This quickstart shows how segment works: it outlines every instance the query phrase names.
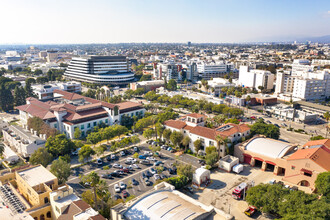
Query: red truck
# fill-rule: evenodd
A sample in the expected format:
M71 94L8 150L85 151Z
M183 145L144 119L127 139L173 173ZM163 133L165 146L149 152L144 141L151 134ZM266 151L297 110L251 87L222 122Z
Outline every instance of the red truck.
M246 191L248 188L248 184L243 182L244 183L242 183L235 188L232 193L232 196L233 198L238 200L243 198L244 193L246 193Z
M252 217L255 213L257 210L258 209L254 206L249 206L244 212L247 216Z

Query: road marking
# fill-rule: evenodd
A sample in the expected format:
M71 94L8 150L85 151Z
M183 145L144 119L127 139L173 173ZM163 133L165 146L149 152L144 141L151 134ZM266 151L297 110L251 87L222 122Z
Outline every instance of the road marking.
M128 176L123 178L117 181L110 184L109 183L109 187L112 185L125 180L129 178L133 178L132 177L131 175ZM152 167L155 167L153 166L149 166L151 167L146 167L145 169L140 170L140 171L133 174L134 175L136 175L145 171L151 168Z

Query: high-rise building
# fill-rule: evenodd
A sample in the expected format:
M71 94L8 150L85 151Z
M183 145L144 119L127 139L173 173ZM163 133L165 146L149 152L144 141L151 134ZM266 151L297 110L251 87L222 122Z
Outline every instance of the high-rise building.
M223 62L212 63L208 63L202 62L197 64L197 68L199 75L202 79L209 80L212 78L222 77L229 72L227 64Z
M188 41L187 46L190 47L191 47L191 43L192 42Z
M126 57L122 56L89 56L87 57L75 57L73 58L64 74L66 78L79 81L91 83L104 84L123 84L131 82L135 79L134 73L130 71L130 65L129 61Z
M275 76L270 71L260 70L252 70L247 66L240 66L239 75L239 83L244 87L254 88L258 90L261 85L264 89L270 90L273 89L274 85L273 86Z

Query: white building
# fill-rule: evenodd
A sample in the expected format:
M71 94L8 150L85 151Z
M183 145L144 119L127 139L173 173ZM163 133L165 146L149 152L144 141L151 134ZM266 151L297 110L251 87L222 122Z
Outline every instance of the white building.
M181 132L185 136L189 136L191 140L189 147L191 151L197 153L194 146L194 142L197 140L201 141L202 146L201 150L205 151L206 148L210 146L217 146L217 137L218 135L224 138L226 138L232 143L236 142L243 137L249 136L250 132L250 127L244 124L238 124L240 125L229 123L221 126L215 129L204 127L205 120L205 116L197 113L193 113L187 115L180 120L169 120L164 122L165 127L172 131L176 131ZM220 156L222 157L226 155L225 149L224 145L220 146Z
M73 58L64 74L66 78L79 81L92 83L105 84L111 84L126 83L134 80L135 77L133 72L130 71L130 61L123 56L90 56L88 57L75 57Z
M245 87L253 88L258 89L259 86L261 86L265 89L269 90L273 89L274 80L275 76L270 71L260 70L252 70L247 66L240 66L239 73L239 84Z
M167 63L159 63L155 69L154 72L154 78L157 79L166 79L167 81L167 82L171 79L178 80L182 80L182 66L181 64Z
M26 125L29 118L34 116L40 118L52 128L56 128L60 133L64 133L69 138L73 138L75 129L80 128L83 137L92 131L94 127L100 124L111 125L120 123L121 118L124 114L130 117L134 116L142 117L146 111L141 104L132 102L127 102L116 104L112 104L87 97L74 93L58 90L54 90L54 97L51 101L43 102L33 98L27 98L27 104L18 107L21 122Z
M282 94L280 93L287 94L292 94L293 92L294 85L296 77L291 75L291 73L283 72L277 72L276 79L275 94Z
M208 80L207 83L209 87L209 91L211 91L213 96L219 96L220 92L221 94L221 89L225 87L233 87L237 86L233 83L230 83L228 79L220 78L213 78L212 80ZM202 85L201 81L198 81L198 84ZM214 90L214 92L212 92L212 87Z
M46 141L45 135L40 135L40 138L37 134L35 130L30 132L18 126L12 125L2 130L3 135L4 139L4 143L9 146L16 151L16 152L24 157L28 157L32 155L38 148L46 146L45 145Z
M222 77L229 72L229 69L227 64L223 62L214 62L210 63L200 62L202 63L197 63L197 70L199 74L200 77L206 80L210 80L211 78Z
M200 185L207 183L209 180L210 182L210 170L209 170L201 167L197 169L196 168L194 175L193 173L193 178L192 183L198 186L202 186Z
M313 71L314 68L315 67L310 65L310 61L305 59L295 59L292 64L292 74L293 76L297 75L297 72L309 72Z
M72 81L70 82L58 82L43 84L36 84L31 86L31 89L32 87L34 93L38 96L38 99L42 100L46 99L50 99L54 97L53 94L54 90L59 90L71 92L76 93L81 92L81 83Z

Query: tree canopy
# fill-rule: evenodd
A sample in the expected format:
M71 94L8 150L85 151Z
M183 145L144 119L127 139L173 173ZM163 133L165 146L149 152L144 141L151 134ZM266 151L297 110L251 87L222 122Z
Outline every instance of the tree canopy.
M258 119L251 127L251 133L252 135L259 134L265 135L266 137L275 139L279 139L280 133L280 129L274 125L272 124L266 124L263 119Z
M45 146L48 152L52 154L54 158L60 155L70 154L72 150L73 150L75 146L74 143L63 134L59 134L55 136L56 137L50 136L47 140Z
M31 156L29 161L30 163L35 165L40 164L44 166L45 168L53 160L53 156L45 148L41 147L42 148L37 149Z
M70 175L71 170L70 167L70 163L62 159L54 160L50 168L50 171L58 178L59 184L61 184L65 183Z

